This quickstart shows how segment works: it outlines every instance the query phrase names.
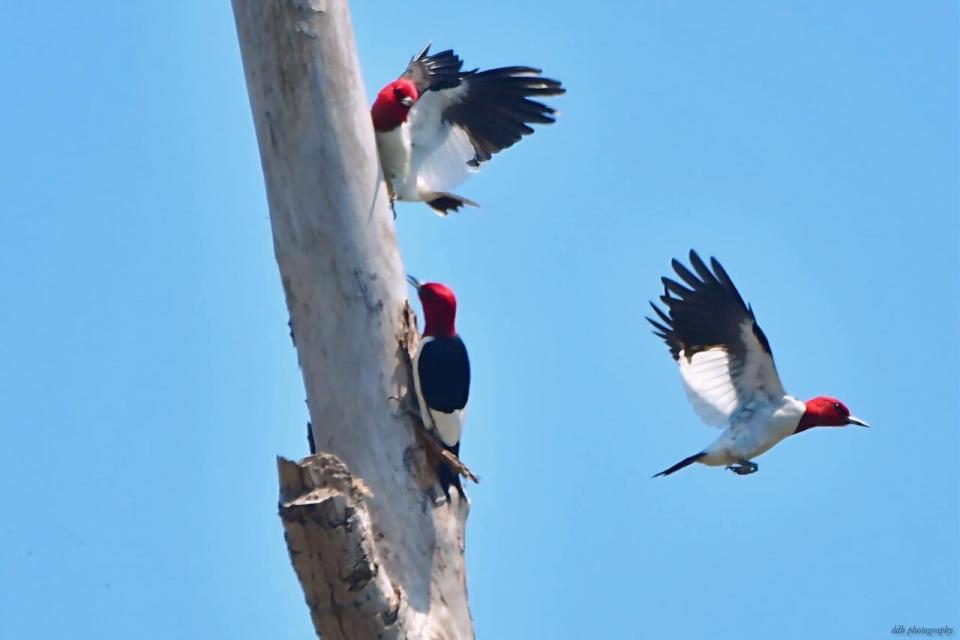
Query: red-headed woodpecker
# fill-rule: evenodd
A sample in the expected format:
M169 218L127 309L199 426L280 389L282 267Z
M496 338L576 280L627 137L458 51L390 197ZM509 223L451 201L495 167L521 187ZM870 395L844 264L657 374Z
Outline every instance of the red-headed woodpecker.
M437 283L421 283L412 276L407 276L408 281L417 291L424 311L425 325L413 363L414 383L422 420L427 429L433 429L447 450L458 456L470 383L470 366L466 347L455 331L456 299L454 293L445 285ZM458 473L442 461L437 471L438 478L445 495L450 498L449 487L454 486L462 498L464 493Z
M523 136L533 133L532 123L547 124L555 122L555 110L530 98L561 95L565 92L559 81L541 77L539 68L516 66L480 71L461 71L462 61L451 49L429 56L429 43L420 53L412 58L405 72L379 92L371 110L382 168L393 199L425 202L442 216L464 205L478 206L475 202L449 192L496 153L515 144Z
M787 394L778 376L769 343L756 321L752 308L746 305L727 273L715 258L711 259L712 270L691 250L689 259L695 273L676 260L671 263L683 284L666 277L661 278L666 292L659 298L667 308L666 313L651 303L660 321L648 318L658 336L664 340L680 369L688 397L701 419L708 424L725 428L713 444L654 476L669 475L695 462L712 466L723 466L740 475L752 474L759 467L752 460L789 436L817 426L869 425L852 415L843 403L831 397L819 397L803 402Z

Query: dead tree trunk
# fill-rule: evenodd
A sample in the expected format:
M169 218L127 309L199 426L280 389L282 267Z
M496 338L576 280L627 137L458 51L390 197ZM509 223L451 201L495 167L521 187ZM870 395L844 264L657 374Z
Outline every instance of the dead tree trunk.
M305 387L317 453L298 464L281 460L281 517L291 558L318 633L326 640L377 638L461 639L474 637L466 593L463 547L467 504L435 504L436 478L408 418L396 416L391 396L405 396L409 385L409 350L416 339L392 217L382 180L346 0L232 0L264 173L275 249Z

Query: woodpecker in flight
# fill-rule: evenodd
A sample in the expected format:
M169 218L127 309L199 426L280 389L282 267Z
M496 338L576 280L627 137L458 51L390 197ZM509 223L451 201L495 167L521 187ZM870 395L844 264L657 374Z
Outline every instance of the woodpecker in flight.
M555 110L531 98L555 96L565 93L559 81L542 77L538 68L515 66L485 70L461 71L462 61L451 49L429 56L430 44L412 58L405 72L379 92L371 110L382 168L393 200L425 202L442 216L465 205L478 206L475 202L449 192L496 153L511 146L534 131L530 124L549 124L555 121Z
M723 466L741 476L757 471L758 465L752 461L788 436L819 426L869 425L852 415L846 406L835 398L822 396L803 402L786 393L777 372L768 340L757 323L751 307L746 305L727 273L714 257L709 266L692 250L689 257L693 272L675 259L672 265L683 284L666 277L661 278L666 291L660 298L667 312L650 303L659 320L647 319L655 329L654 333L664 340L680 369L688 397L699 417L708 424L725 428L719 437L707 448L682 460L653 477L669 475L695 462L711 466Z
M422 420L427 429L433 429L447 450L458 456L470 384L470 366L466 347L455 331L456 299L454 293L445 285L437 283L420 283L415 277L407 276L407 280L417 291L424 311L425 325L413 363L414 384ZM462 499L464 495L459 474L441 460L437 473L442 488L449 502L451 486L455 487Z

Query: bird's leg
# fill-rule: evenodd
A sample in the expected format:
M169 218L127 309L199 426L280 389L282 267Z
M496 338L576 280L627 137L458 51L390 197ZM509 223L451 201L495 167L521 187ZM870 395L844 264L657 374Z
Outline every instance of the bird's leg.
M420 409L419 403L411 399L413 394L407 394L401 397L389 396L389 400L397 401L397 406L393 412L393 416L409 416L414 418L416 428L427 434L429 438L436 438L435 431L435 427L432 423L432 420L428 423ZM428 418L430 418L428 411Z
M755 463L748 460L741 460L735 465L730 465L725 468L739 475L748 475L754 473L758 470L758 465Z
M386 184L387 188L389 201L393 215L393 219L396 220L397 216L395 205L397 198L396 194L388 180Z
M394 410L393 415L396 416L410 416L415 418L422 423L422 417L419 411L413 407L405 406L401 404Z
M411 416L416 418L418 422L423 423L422 417L418 406L415 406L411 399L411 394L406 394L403 396L389 396L387 400L396 401L397 405L393 412L393 416Z

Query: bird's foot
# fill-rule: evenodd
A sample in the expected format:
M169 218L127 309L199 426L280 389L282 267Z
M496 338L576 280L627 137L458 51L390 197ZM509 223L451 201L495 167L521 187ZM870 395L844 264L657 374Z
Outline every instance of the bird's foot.
M395 416L410 416L415 417L418 421L422 423L422 417L418 407L415 407L408 394L403 396L389 396L388 400L396 402L397 404L392 413Z
M758 470L758 465L752 461L742 460L735 465L730 465L725 468L739 475L748 475L754 473Z
M397 219L397 215L395 207L395 203L397 199L396 195L392 188L388 188L388 192L389 202L393 216L393 219L396 220Z

